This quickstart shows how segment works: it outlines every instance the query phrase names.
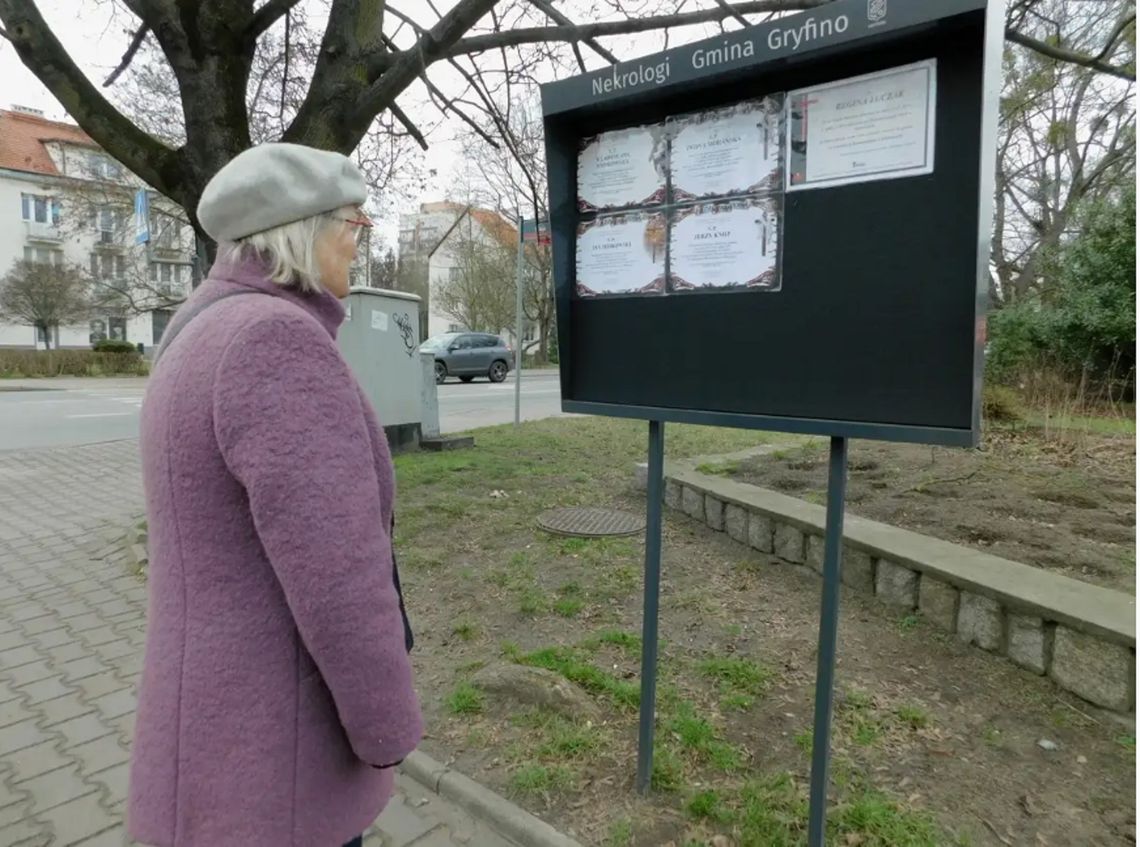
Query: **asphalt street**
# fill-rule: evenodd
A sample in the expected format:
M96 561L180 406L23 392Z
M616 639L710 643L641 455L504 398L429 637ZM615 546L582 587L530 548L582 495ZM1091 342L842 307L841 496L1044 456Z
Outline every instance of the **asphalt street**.
M137 438L139 413L146 385L145 379L60 379L0 382L0 450L81 445ZM512 421L514 413L514 376L497 385L481 380L466 384L450 381L439 387L440 423L442 433L453 433ZM521 416L526 421L562 414L557 372L523 374ZM18 387L33 390L9 390Z

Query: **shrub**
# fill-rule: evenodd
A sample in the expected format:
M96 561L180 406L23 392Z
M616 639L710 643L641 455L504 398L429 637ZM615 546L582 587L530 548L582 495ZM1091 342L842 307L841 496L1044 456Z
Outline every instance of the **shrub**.
M103 339L95 342L93 346L94 351L105 353L137 353L137 345L125 340L107 339Z
M135 352L129 353L109 353L72 349L41 351L17 349L0 349L0 378L79 376L146 376L149 372L149 363Z

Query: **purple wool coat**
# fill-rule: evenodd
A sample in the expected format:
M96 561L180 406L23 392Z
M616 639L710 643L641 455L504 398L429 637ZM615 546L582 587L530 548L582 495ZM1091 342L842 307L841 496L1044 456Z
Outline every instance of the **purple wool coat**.
M390 799L394 764L417 746L422 726L392 573L391 526L395 477L386 438L334 341L345 310L329 293L309 297L270 282L256 263L217 264L191 301L244 286L267 294L227 298L194 317L171 345L151 378L142 411L140 440L150 543L148 634L130 771L128 829L134 840L159 847L338 847L368 828Z

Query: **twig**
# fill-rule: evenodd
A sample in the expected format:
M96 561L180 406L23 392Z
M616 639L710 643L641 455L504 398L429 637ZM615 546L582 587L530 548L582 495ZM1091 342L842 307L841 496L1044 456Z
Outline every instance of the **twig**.
M967 481L975 476L979 473L978 468L970 473L963 476L950 478L936 479L925 481L905 490L903 493L916 492L920 492L925 488L933 485L944 484L948 484Z
M1062 699L1057 696L1056 700L1070 709L1085 719L1096 725L1100 725L1100 722L1088 714Z
M1010 840L1002 835L998 830L995 825L985 818L979 818L982 822L993 834L1000 842L1008 847L1013 847L1013 841Z
M114 84L114 83L129 66L144 41L149 28L145 22L138 27L134 34L130 43L124 55L119 64L103 82L103 87L108 87Z
M396 118L416 141L423 150L428 150L429 146L425 138L422 133L402 110L394 102L387 107Z

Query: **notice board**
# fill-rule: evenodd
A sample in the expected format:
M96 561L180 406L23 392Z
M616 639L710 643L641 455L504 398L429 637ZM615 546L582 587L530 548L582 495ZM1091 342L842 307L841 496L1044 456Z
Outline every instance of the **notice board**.
M979 430L1002 23L983 0L928 2L842 0L816 9L547 85L542 88L563 405L565 411L844 436L962 445L976 444Z

